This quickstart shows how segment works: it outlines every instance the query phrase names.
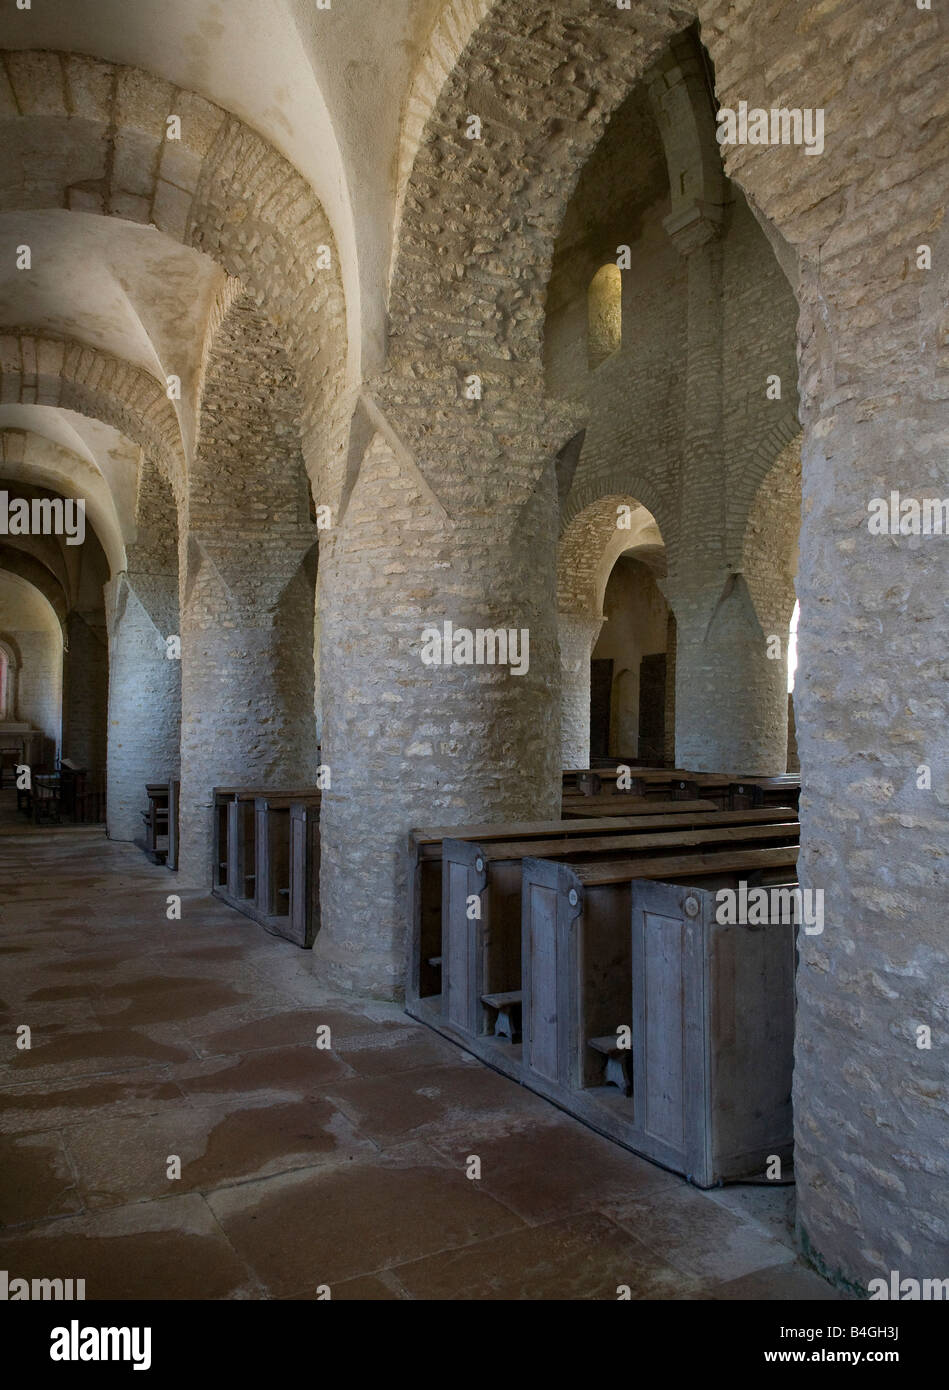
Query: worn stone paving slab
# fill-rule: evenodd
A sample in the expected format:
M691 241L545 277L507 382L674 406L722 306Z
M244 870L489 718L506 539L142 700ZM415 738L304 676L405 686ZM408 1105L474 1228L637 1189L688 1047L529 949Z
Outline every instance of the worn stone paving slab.
M169 1035L170 1030L166 1025L164 1038L129 1027L109 1027L97 1022L91 1022L73 1031L64 1024L59 1031L53 1032L54 1026L34 1037L31 1049L15 1053L11 1059L0 1063L0 1081L46 1080L54 1084L69 1076L91 1075L123 1070L136 1070L148 1063L163 1063L190 1060L195 1054L181 1038ZM151 1032L160 1034L162 1030L159 1026Z
M76 1184L85 1208L107 1207L169 1196L172 1192L211 1191L237 1181L245 1181L328 1162L347 1162L360 1155L375 1155L374 1145L356 1133L348 1120L327 1101L310 1096L302 1100L275 1103L263 1096L251 1104L232 1100L230 1108L171 1103L159 1113L139 1118L133 1128L122 1118L71 1127L66 1142L77 1176ZM173 1156L179 1160L180 1177L169 1178L169 1161Z
M785 1243L774 1239L756 1224L712 1201L704 1194L684 1183L669 1187L661 1203L646 1197L607 1201L601 1204L602 1210L655 1251L662 1251L671 1264L682 1271L708 1280L723 1281L743 1276L765 1267L793 1260L795 1254Z
M185 1089L170 1077L168 1066L158 1068L65 1081L60 1084L46 1082L12 1083L0 1089L0 1133L19 1133L65 1128L89 1122L94 1116L121 1117L127 1123L133 1116L155 1113L167 1102L180 1102L186 1099Z
M427 1135L427 1142L454 1162L463 1162L466 1154L476 1153L480 1160L481 1186L532 1225L601 1205L613 1198L621 1202L633 1196L660 1203L681 1180L588 1130L577 1121L541 1103L544 1112L540 1119L502 1115L504 1128L495 1133L482 1133L477 1115L470 1120L467 1135L448 1132Z
M420 1067L380 1077L361 1077L331 1084L329 1094L353 1119L360 1129L382 1145L420 1134L432 1138L443 1129L453 1132L463 1129L474 1141L485 1132L483 1116L525 1114L541 1122L551 1110L540 1098L486 1068L439 1064L434 1067Z
M599 1213L587 1213L552 1223L529 1227L394 1268L391 1272L414 1299L439 1300L616 1300L624 1285L632 1299L684 1299L702 1296L703 1286L697 1279L683 1274L630 1234Z
M85 1278L87 1300L206 1299L265 1298L266 1291L220 1230L204 1199L195 1193L158 1201L138 1203L112 1210L50 1222L0 1238L0 1264L14 1278Z
M447 1167L435 1154L411 1144L372 1163L354 1162L348 1166L314 1168L214 1192L206 1199L230 1241L276 1295L375 1272L386 1267L478 1241L521 1226L521 1220L467 1179L462 1168Z
M715 1284L710 1287L709 1296L715 1299L728 1300L806 1301L850 1301L847 1295L835 1289L822 1278L799 1262L768 1266L736 1279Z
M61 1134L50 1131L45 1133L0 1137L0 1229L72 1213L81 1209L82 1201L77 1189L76 1177Z
M336 1054L311 1046L291 1046L259 1050L242 1055L223 1055L177 1066L174 1070L176 1083L183 1093L201 1104L232 1104L235 1097L249 1099L261 1092L269 1093L274 1100L321 1095L329 1092L334 1081L348 1079L354 1074Z

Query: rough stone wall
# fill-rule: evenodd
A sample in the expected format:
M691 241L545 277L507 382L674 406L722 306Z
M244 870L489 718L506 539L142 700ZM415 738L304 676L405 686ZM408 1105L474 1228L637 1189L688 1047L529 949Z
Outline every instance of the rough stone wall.
M677 499L682 437L681 397L687 348L684 265L662 224L669 211L668 184L659 134L640 90L622 105L581 175L558 238L547 299L544 346L547 385L551 393L580 404L588 414L587 430L568 505L568 516L598 497L609 494L633 494L653 511L668 542L678 530ZM600 265L614 262L619 244L630 245L631 267L622 271L622 347L593 371L589 370L587 297L591 278Z
M798 570L801 505L801 436L799 431L779 454L759 485L748 506L738 567L746 578L764 633L780 635L782 650L781 666L786 680L789 627L795 602L795 578Z
M106 603L110 626L109 675L109 727L107 777L107 830L110 838L129 841L143 837L141 813L146 807L145 784L173 780L178 774L178 744L180 713L180 663L166 657L165 635L136 591L128 575L119 575L106 586Z
M561 759L563 768L588 768L590 764L590 733L591 661L592 651L602 627L603 619L582 614L561 612L558 616L562 692L561 697Z
M858 1284L893 1270L918 1278L941 1276L949 1237L949 1189L944 1141L947 1107L947 1009L941 982L948 976L941 870L949 828L944 538L872 537L867 530L868 502L897 486L904 496L943 496L945 488L947 234L945 219L949 158L945 73L949 55L949 15L884 0L868 8L844 1L830 5L716 3L703 6L703 37L713 53L722 104L825 106L827 141L821 158L802 158L799 150L732 149L726 166L798 255L804 498L799 579L801 666L794 699L803 779L801 883L826 891L824 932L802 940L795 1068L796 1164L799 1220L805 1244L828 1272ZM932 245L933 270L916 269L916 247ZM917 768L932 768L932 790L919 788ZM932 1028L932 1048L916 1046L921 1024Z
M61 740L62 692L62 634L59 623L47 603L30 583L8 573L0 572L0 633L8 644L20 657L16 702L17 718L30 723L46 735L43 759L50 767Z
M146 457L140 465L136 503L136 541L128 547L127 571L115 577L107 587L107 611L110 627L108 774L107 787L107 824L110 837L129 841L141 837L146 783L178 779L180 762L181 662L168 655L167 637L180 635L178 592L178 513L172 486L158 467Z
M317 766L313 685L314 568L305 559L316 543L316 528L310 518L308 483L300 443L300 399L293 371L269 321L247 294L234 297L215 335L205 375L198 446L191 474L180 548L182 665L181 784L181 874L204 886L211 882L211 798L215 784L306 785L315 778Z
M547 817L559 807L559 648L554 617L556 493L551 446L541 485L519 506L479 514L472 506L447 518L411 463L378 434L370 443L343 523L321 547L320 572L323 760L332 766L332 792L324 792L321 815L321 931L313 951L319 976L381 994L398 994L404 977L407 886L405 863L408 831L412 826ZM421 658L424 629L449 621L462 628L527 629L530 667L522 676L503 665L425 665ZM543 437L514 434L507 464L514 484L534 467L530 450L544 447ZM495 454L483 455L485 430L469 455L476 478Z
M45 757L51 767L53 754L60 746L61 735L62 649L61 642L57 642L55 633L5 628L16 642L22 657L22 664L19 674L17 704L20 718L43 731L46 737Z
M749 507L786 443L799 436L796 346L796 300L766 238L751 213L740 190L731 185L733 204L723 250L723 448L727 510L726 560L739 556L747 529ZM767 377L780 375L781 400L767 399ZM795 542L801 502L798 488L797 515L790 523ZM784 529L774 531L776 543L784 545Z
M685 697L678 703L681 763L737 772L783 771L786 710L778 672L769 665L759 623L774 626L770 613L744 614L749 628L743 641L714 621L743 565L742 549L749 508L782 447L795 431L794 297L767 241L738 190L722 180L711 108L694 38L683 34L619 109L578 182L558 239L548 297L545 348L548 385L588 413L583 449L564 512L567 536L577 512L605 493L630 492L655 513L666 545L670 577L665 591L683 623L680 679ZM625 243L631 245L631 268L623 271L623 341L620 350L592 372L587 363L587 298L591 275ZM782 401L768 401L765 384L771 372L782 377ZM763 572L750 589L754 605L774 586ZM602 559L596 550L574 556L581 575ZM758 669L749 680L735 661L753 657ZM783 550L784 533L776 531L770 540Z

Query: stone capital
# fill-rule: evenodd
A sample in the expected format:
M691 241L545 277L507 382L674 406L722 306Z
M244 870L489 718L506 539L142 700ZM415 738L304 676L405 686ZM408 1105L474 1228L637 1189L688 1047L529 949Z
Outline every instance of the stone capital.
M695 251L719 236L722 230L724 213L722 207L696 199L664 219L663 225L674 246L683 256L688 257Z

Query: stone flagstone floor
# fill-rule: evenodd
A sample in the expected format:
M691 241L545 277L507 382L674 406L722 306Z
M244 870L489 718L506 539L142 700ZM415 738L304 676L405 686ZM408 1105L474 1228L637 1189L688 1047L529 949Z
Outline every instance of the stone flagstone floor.
M334 1299L615 1299L621 1284L637 1299L833 1299L839 1296L796 1257L790 1225L793 1189L733 1188L706 1193L624 1151L407 1018L397 1006L329 996L312 975L310 958L209 897L184 892L181 922L166 919L166 895L177 891L176 876L93 828L34 829L15 817L12 792L0 793L0 1264L12 1278L85 1278L87 1299L311 1299L327 1284ZM481 1157L482 1179L466 1178L467 1156ZM17 1050L16 1029L30 1027L32 1048ZM323 1024L331 1026L331 1050L314 1045ZM168 1178L171 1155L180 1158L181 1178Z

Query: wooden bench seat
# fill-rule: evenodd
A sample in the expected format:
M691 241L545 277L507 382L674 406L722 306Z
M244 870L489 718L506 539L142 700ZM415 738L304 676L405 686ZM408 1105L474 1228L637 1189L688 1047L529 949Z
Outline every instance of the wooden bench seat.
M269 794L255 798L255 906L257 919L277 934L304 948L311 946L318 925L319 829L320 791L295 792L284 795Z
M618 834L619 818L599 823L597 834L571 835L572 823L505 839L499 826L478 841L445 834L442 841L445 935L440 974L445 978L440 997L421 997L407 1003L409 1013L625 1146L679 1172L700 1186L761 1173L769 1155L791 1158L790 1078L793 1041L795 926L787 921L761 926L721 925L715 918L716 891L747 883L784 886L795 884L799 825L791 807L629 817ZM482 915L468 911L475 900Z
M493 1033L497 1037L507 1038L512 1043L519 1042L521 1033L521 1019L522 993L519 989L505 992L481 995L481 1003L495 1014Z
M604 1085L614 1085L627 1097L632 1095L632 1083L630 1071L630 1060L631 1048L624 1048L620 1044L616 1034L587 1038L587 1046L602 1056L605 1062L603 1078Z
M311 946L319 925L319 812L322 792L311 787L285 789L249 786L214 788L212 893L271 931L303 947Z
M800 825L790 812L785 818L772 812L743 812L699 813L700 825L686 824L690 817L669 815L642 819L619 834L540 840L480 841L445 838L442 847L443 868L441 1001L444 1018L459 1031L476 1036L492 1032L494 1014L483 1007L486 995L522 989L521 865L526 858L548 858L575 864L608 858L649 861L651 870L668 862L677 863L686 851L718 851L797 844Z
M707 797L697 797L661 799L639 798L618 794L565 800L563 804L563 814L565 819L664 814L680 809L691 812L700 811L715 811L719 808L715 800Z
M784 885L795 882L796 845L670 856L664 860L608 860L578 865L529 857L522 862L523 1054L519 1079L640 1153L682 1173L700 1186L761 1172L770 1154L790 1157L790 1080L793 1046L794 926L775 922L766 928L719 925L715 914L717 890L748 880ZM631 1097L604 1086L602 1062L590 1040L614 1036L624 1024L631 1027Z
M141 811L145 839L137 842L151 861L157 864L165 864L167 856L167 844L159 846L158 839L166 839L169 832L169 787L167 782L146 784L147 808Z
M559 835L594 835L608 830L618 832L638 822L639 818L671 813L677 816L716 811L715 803L707 801L661 803L627 798L609 806L610 814L602 815L594 808L573 811L560 820L469 824L450 827L421 827L409 832L408 858L409 908L408 957L406 999L408 1004L441 993L440 970L429 963L441 957L442 843L445 837L490 841L507 838L543 838Z

